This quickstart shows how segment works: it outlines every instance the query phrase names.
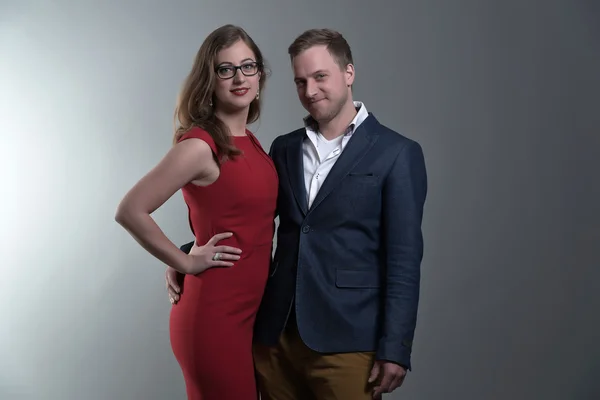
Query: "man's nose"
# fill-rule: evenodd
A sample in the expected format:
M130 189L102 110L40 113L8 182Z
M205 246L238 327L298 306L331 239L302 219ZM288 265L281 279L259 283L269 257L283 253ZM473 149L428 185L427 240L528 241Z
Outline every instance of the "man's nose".
M311 98L315 97L318 91L317 89L317 85L315 83L307 82L305 88L305 95L307 98Z

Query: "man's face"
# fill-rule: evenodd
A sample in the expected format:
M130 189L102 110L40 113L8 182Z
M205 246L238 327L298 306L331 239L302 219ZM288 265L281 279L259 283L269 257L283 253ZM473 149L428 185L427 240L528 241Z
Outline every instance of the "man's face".
M328 122L335 118L346 103L351 99L350 88L354 79L354 72L353 65L348 65L342 70L324 44L310 48L297 55L292 62L298 96L303 106L317 122Z

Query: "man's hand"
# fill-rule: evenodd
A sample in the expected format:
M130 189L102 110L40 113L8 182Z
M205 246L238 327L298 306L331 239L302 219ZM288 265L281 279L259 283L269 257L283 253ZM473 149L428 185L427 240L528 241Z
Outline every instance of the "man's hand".
M169 297L171 304L175 304L179 301L179 297L181 293L181 287L178 282L178 278L180 274L178 271L171 267L167 267L166 272L166 286Z
M368 382L371 383L375 382L379 379L379 383L374 387L373 398L376 400L380 400L383 393L390 393L402 385L403 382L406 375L406 370L401 366L393 362L376 360L372 369Z

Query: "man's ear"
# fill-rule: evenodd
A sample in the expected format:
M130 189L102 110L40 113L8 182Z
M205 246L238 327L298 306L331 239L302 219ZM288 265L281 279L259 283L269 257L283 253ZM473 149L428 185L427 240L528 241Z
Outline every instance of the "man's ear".
M355 78L355 70L353 64L348 64L345 69L346 83L348 87L352 86L353 83Z

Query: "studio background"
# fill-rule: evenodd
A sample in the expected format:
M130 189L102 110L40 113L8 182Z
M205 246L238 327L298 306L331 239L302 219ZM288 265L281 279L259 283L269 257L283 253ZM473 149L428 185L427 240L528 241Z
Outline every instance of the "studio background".
M53 1L1 0L0 5L0 236L0 399L75 400L185 399L184 383L168 342L169 301L164 289L164 265L151 257L113 220L117 204L129 188L162 158L171 144L173 108L177 92L204 37L224 23L241 24L258 43L273 72L264 94L264 114L253 128L266 150L276 136L300 127L305 113L296 96L287 48L296 36L308 28L327 27L342 31L352 47L357 72L355 94L381 122L423 144L430 182L424 222L425 255L422 267L422 292L411 372L402 388L386 398L413 400L588 400L600 398L599 253L600 47L600 8L594 0L500 1L447 0L247 1ZM180 192L153 215L162 229L178 245L192 240Z

